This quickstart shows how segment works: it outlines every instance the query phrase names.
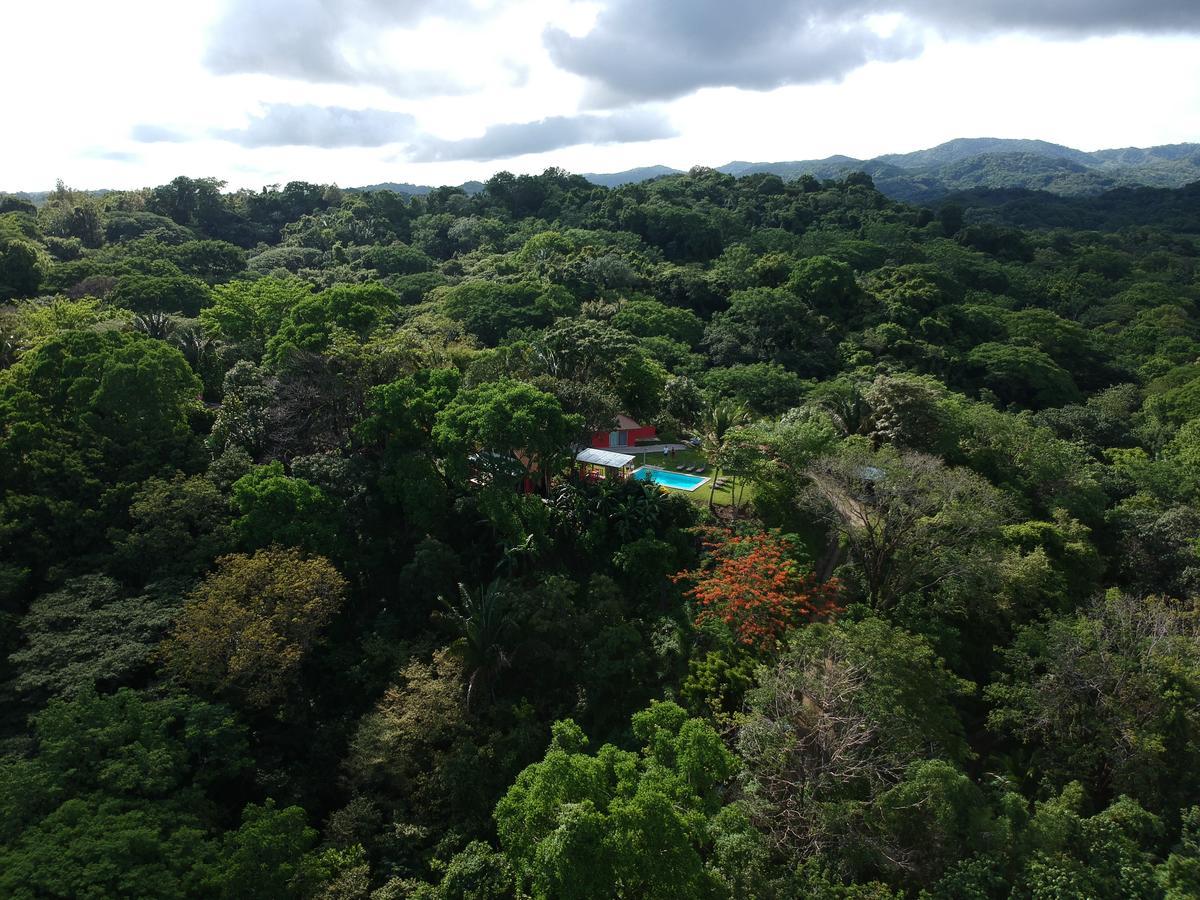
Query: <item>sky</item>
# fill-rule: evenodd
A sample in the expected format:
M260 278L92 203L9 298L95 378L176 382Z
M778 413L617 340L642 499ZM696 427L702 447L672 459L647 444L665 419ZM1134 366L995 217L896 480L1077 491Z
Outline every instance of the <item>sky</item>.
M1038 138L1087 150L1200 141L1200 0L506 0L38 0L2 0L0 14L5 134L0 134L0 190L45 190L60 178L74 188L132 188L163 183L178 175L219 177L232 189L301 180L353 187L385 181L454 185L505 170L525 174L556 165L574 172L611 172L644 165L719 165L733 160L783 161L844 154L861 158L925 148L956 137Z

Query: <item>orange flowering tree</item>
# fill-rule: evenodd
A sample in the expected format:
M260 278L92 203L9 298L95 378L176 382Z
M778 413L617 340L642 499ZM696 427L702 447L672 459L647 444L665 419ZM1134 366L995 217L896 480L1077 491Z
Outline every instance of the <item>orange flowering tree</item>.
M696 625L715 619L728 625L739 644L762 651L771 650L789 629L812 619L830 614L837 609L839 587L835 579L821 583L811 572L804 572L790 554L791 542L774 531L739 536L721 528L701 529L706 555L698 568L677 573L672 580L691 584L685 595L696 604Z

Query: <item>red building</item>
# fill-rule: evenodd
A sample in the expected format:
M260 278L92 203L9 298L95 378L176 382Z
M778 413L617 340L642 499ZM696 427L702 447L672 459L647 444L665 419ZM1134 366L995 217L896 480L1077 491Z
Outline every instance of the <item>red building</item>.
M604 449L634 447L638 441L653 441L658 439L654 426L642 426L626 415L620 414L617 418L616 428L610 431L594 432L591 437L590 447Z

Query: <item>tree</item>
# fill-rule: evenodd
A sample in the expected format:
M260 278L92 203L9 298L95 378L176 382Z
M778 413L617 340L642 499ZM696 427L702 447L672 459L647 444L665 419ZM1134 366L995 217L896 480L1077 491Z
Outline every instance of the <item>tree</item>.
M209 692L227 695L252 708L261 710L273 706L295 692L298 672L309 652L344 604L346 582L330 563L320 557L306 558L297 550L274 549L257 551L253 556L231 555L217 560L217 569L191 593L169 637L162 646L167 669L187 683Z
M703 382L706 389L717 397L742 405L755 412L766 415L778 415L799 405L811 383L773 363L754 363L723 368L713 368L704 373Z
M1181 832L1179 842L1165 861L1157 869L1156 878L1164 893L1164 900L1184 900L1188 897L1200 894L1200 807L1193 806L1183 812Z
M583 429L589 434L613 429L624 407L621 400L611 390L610 385L599 381L581 381L558 378L548 375L539 375L529 381L538 389L555 396L566 413L580 416L583 421Z
M432 433L437 414L455 397L461 378L458 370L446 368L425 369L373 389L368 393L366 415L354 428L354 437L370 458L380 494L399 512L398 518L417 536L427 533L444 514L447 482L434 461Z
M726 437L731 430L748 423L751 416L746 409L729 401L719 401L709 405L704 411L700 424L701 447L710 464L714 465L714 474L710 484L709 508L713 508L715 504L715 494L717 478L723 465L726 448Z
M784 855L797 862L816 856L852 875L906 866L928 836L915 828L907 837L875 822L875 810L886 820L897 796L888 793L902 784L911 795L905 806L928 804L940 778L921 787L926 774L909 766L931 757L958 765L969 752L953 703L974 687L950 673L926 640L874 618L861 621L811 625L795 634L792 645L773 668L760 670L759 683L747 693L747 710L737 738L737 750L745 766L742 779L749 815Z
M389 245L371 248L367 257L372 267L384 275L410 275L426 272L434 268L435 260L419 250L399 241Z
M715 364L727 366L741 363L774 362L789 370L805 376L824 374L833 364L831 341L811 308L797 295L783 288L754 288L736 292L731 296L728 309L714 315L706 328L704 341Z
M690 310L668 306L655 300L632 300L622 305L611 321L614 326L640 337L664 336L693 347L699 343L703 332L703 321Z
M1015 888L1031 896L1100 897L1157 897L1152 850L1161 840L1162 822L1125 796L1090 817L1083 815L1086 797L1078 782L1065 786L1060 794L1038 804L1026 830L1032 849L1012 880Z
M574 415L565 414L555 398L525 383L504 378L461 391L436 417L433 434L436 444L453 459L460 471L465 471L468 455L475 453L485 454L481 463L499 477L514 470L539 481L547 488L556 465L569 451L571 442L579 435L583 419Z
M69 799L43 818L27 827L14 845L0 849L0 891L7 897L23 900L49 896L68 897L153 896L183 900L194 889L193 873L212 853L194 818L176 809L149 804L131 809L117 801L94 797Z
M208 286L197 278L180 275L153 275L131 274L121 277L106 299L116 305L137 313L147 314L156 312L177 313L190 318L198 316L209 304L211 297Z
M317 831L308 826L304 810L295 805L280 809L269 799L264 805L247 804L243 810L240 828L223 834L218 860L205 874L205 887L214 896L225 898L263 897L296 898L308 896L305 883L312 861L305 858L317 843Z
M311 285L299 279L267 277L252 282L235 281L212 288L212 304L200 312L201 323L210 333L224 341L235 345L239 353L254 361L261 359L268 342L281 327L290 310L312 296Z
M1024 505L1049 519L1057 509L1066 510L1071 516L1089 525L1097 524L1101 519L1107 500L1101 486L1096 464L1078 444L1056 438L1050 429L1036 426L1029 416L1007 414L987 404L969 401L951 393L942 404L949 418L949 433L957 436L957 446L947 454L947 459L958 465L964 465L1024 501Z
M88 692L69 700L53 700L32 719L37 751L31 760L10 759L7 764L20 770L41 769L48 779L74 792L98 791L115 796L196 799L184 795L228 782L248 763L245 730L235 722L228 708L199 701L184 694L156 698L125 688L107 696ZM28 803L61 799L61 791L51 790L43 799L35 795L19 799L7 794L4 801ZM28 784L35 789L47 783L35 777Z
M674 376L667 379L663 386L662 397L662 407L663 413L677 421L686 428L690 428L700 417L703 411L704 399L697 384L688 376Z
M378 283L355 285L337 285L315 295L304 298L286 308L277 332L267 340L265 358L272 367L279 369L302 351L320 353L328 348L337 328L363 341L372 333L387 311L399 305L399 299L394 293Z
M34 242L17 237L10 237L0 233L0 301L33 296L37 291L45 274L47 266Z
M369 712L361 718L352 737L343 768L351 786L386 809L398 812L397 818L444 826L456 810L454 776L456 755L469 745L468 713L463 702L465 674L459 656L443 648L428 661L413 659L400 668Z
M248 258L246 267L248 271L257 275L285 278L290 274L294 275L305 269L311 269L319 267L324 257L323 253L315 248L282 245L261 251Z
M777 534L759 533L742 536L713 528L705 533L705 559L699 569L678 573L673 580L690 582L691 586L685 594L697 607L696 624L699 628L708 620L720 621L729 627L738 642L761 651L772 651L788 631L811 619L828 615L837 607L837 583L818 583L811 573L801 573L794 558L795 548Z
M437 415L455 397L462 377L456 369L434 368L422 370L389 383L372 388L368 397L368 414L354 430L358 440L386 449L393 446L403 450L411 450L430 446Z
M273 411L277 401L278 381L253 363L242 359L225 373L222 389L223 398L208 438L208 443L215 456L235 447L253 457L257 457L266 449Z
M23 354L39 346L62 332L99 326L120 327L133 317L126 311L114 308L93 297L85 297L75 300L63 297L54 297L28 300L0 310L0 368L7 368Z
M210 479L197 476L189 477L179 474L171 479L149 479L135 494L129 508L130 523L128 529L115 529L110 532L117 568L126 575L143 583L162 578L197 576L209 566L214 558L231 550L234 537L230 522L231 513L227 499Z
M506 857L483 842L473 841L451 859L447 866L446 873L438 887L441 897L452 900L515 900L517 887L516 875Z
M226 183L213 178L194 179L179 175L167 185L159 186L151 192L146 205L152 211L168 217L180 225L207 224L218 218L222 207L220 191Z
M480 279L472 279L438 293L442 308L447 316L462 323L466 330L487 346L498 344L512 329L547 325L558 316L568 314L575 306L574 300L565 289L534 281L525 281L513 283L495 283Z
M196 276L211 285L227 281L245 270L244 253L236 246L221 240L194 240L163 248L163 255L177 266L184 274Z
M467 676L466 701L468 708L491 694L495 680L503 669L512 663L504 644L512 639L513 624L510 612L510 602L500 581L493 581L473 594L460 582L456 601L440 598L445 609L443 616L455 629L457 636L449 649L461 660Z
M232 523L243 547L249 550L275 545L304 548L311 552L331 555L343 545L339 539L337 507L322 489L302 479L286 475L282 463L276 460L252 470L233 484L232 491L233 506L240 515Z
M1195 539L1200 523L1200 512L1191 504L1163 504L1151 502L1144 494L1132 497L1115 505L1107 514L1107 523L1116 532L1117 544L1115 565L1116 583L1135 595L1159 594L1182 598L1194 596L1200 584L1200 550ZM1172 484L1172 488L1181 486L1181 478Z
M99 444L105 471L118 474L152 471L187 439L189 413L199 392L199 384L179 352L158 342L133 334L78 331L65 333L39 347L6 373L0 388L0 402L13 439L24 434L19 424L35 415L43 428L34 432L52 432L56 426L80 442Z
M945 389L933 379L904 375L881 376L877 377L866 389L863 396L870 409L870 436L875 447L885 442L895 447L931 453L944 449L947 442L948 416L939 403L946 393Z
M1110 362L1101 351L1094 334L1081 324L1065 319L1049 310L1034 307L1006 313L1003 321L1011 342L1031 345L1040 350L1066 371L1070 373L1082 388L1089 391L1112 384L1118 380L1119 369Z
M222 817L214 800L226 792L240 793L235 779L250 764L246 735L228 709L183 696L149 697L126 689L103 697L88 692L70 701L54 701L32 720L37 749L29 758L8 757L0 766L0 890L6 897L213 896L232 898L250 895L301 896L298 874L308 867L304 855L317 837L298 806L276 811L273 804L246 806L241 827L212 840Z
M627 333L606 323L584 318L573 318L560 321L541 335L537 345L543 360L543 365L548 372L559 377L578 380L602 380L615 385L616 371L627 358L637 354L638 341Z
M189 419L200 394L200 384L179 352L166 344L135 334L78 330L64 333L25 354L17 364L0 374L0 537L15 557L43 569L97 549L118 512L123 513L131 486L153 475L192 463L195 446Z
M837 441L837 432L829 417L809 407L802 407L787 413L777 421L765 421L732 429L728 437L736 449L737 462L745 464L739 473L741 479L753 486L754 512L767 523L775 527L787 526L786 531L798 531L812 527L798 518L796 498L808 485L806 472L813 460L831 452Z
M38 697L71 697L129 684L154 663L157 644L165 635L183 603L178 584L156 585L140 596L129 596L115 580L97 574L69 580L62 588L36 598L19 624L25 645L9 657L17 673L12 683L15 690Z
M856 282L853 270L849 264L823 255L815 255L802 260L794 267L788 281L788 287L814 312L838 321L845 322L853 318L858 311L862 293Z
M82 694L68 701L54 700L32 719L30 756L8 756L0 764L0 894L24 898L47 896L191 896L197 891L196 872L212 855L205 837L217 818L210 798L234 787L234 780L248 764L246 735L227 709L178 694L155 698L124 688L111 695Z
M811 485L802 498L847 543L865 600L877 611L887 610L906 592L929 590L946 581L970 574L977 562L973 551L995 537L1007 514L1002 496L983 479L969 470L947 468L935 457L886 449L874 452L847 447L843 452L816 460L808 469Z
M642 745L640 752L628 752L606 744L593 756L586 753L587 740L579 726L569 720L556 723L545 759L525 769L496 807L495 817L501 845L516 870L522 885L535 898L632 898L703 897L716 893L715 874L705 866L706 824L720 810L719 787L734 772L734 760L710 726L671 703L655 703L632 718L633 735Z
M995 343L984 343L972 349L967 357L973 382L990 390L1003 402L1036 409L1059 406L1080 401L1081 395L1071 376L1048 356L1037 348Z
M1012 736L1031 749L1035 767L1050 784L1061 786L1074 779L1083 779L1091 795L1103 802L1125 793L1152 811L1171 813L1195 794L1200 761L1200 713L1193 698L1200 696L1200 635L1194 609L1153 598L1142 600L1114 592L1081 613L1027 625L1003 654L1005 666L985 692L993 707L988 719L990 728Z
M947 237L952 237L961 230L964 222L964 210L959 204L947 203L938 208L937 219L941 228L943 235Z

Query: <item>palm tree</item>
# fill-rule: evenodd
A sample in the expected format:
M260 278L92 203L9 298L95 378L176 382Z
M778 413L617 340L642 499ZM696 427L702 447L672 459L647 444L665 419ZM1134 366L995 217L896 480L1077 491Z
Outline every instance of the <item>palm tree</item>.
M720 472L726 445L726 435L731 429L749 423L751 416L745 406L726 400L722 400L709 405L701 417L700 426L701 448L714 470L710 488L710 510L714 508L717 477Z
M463 662L468 678L466 702L469 710L483 694L490 696L499 673L512 662L504 645L511 629L508 597L500 580L494 580L473 594L464 584L459 583L457 603L442 597L438 597L446 611L440 617L451 624L459 634L450 648Z
M214 360L218 347L216 341L210 337L200 328L196 326L187 326L177 331L174 336L175 342L195 372L201 375Z
M502 555L495 568L497 576L513 577L518 576L523 568L532 564L536 559L539 551L533 534L527 534L521 542L512 546L503 546Z
M134 316L132 320L133 327L151 337L161 340L166 340L172 337L176 331L177 325L174 317L166 312L156 310Z
M617 502L608 510L607 518L614 526L618 536L624 544L656 530L660 514L660 492L656 487L648 483L630 481L620 485L619 489L610 496Z
M851 435L865 433L870 416L871 410L865 396L862 382L846 378L839 378L821 385L810 400L818 408L824 411L830 418L836 428L844 435Z

